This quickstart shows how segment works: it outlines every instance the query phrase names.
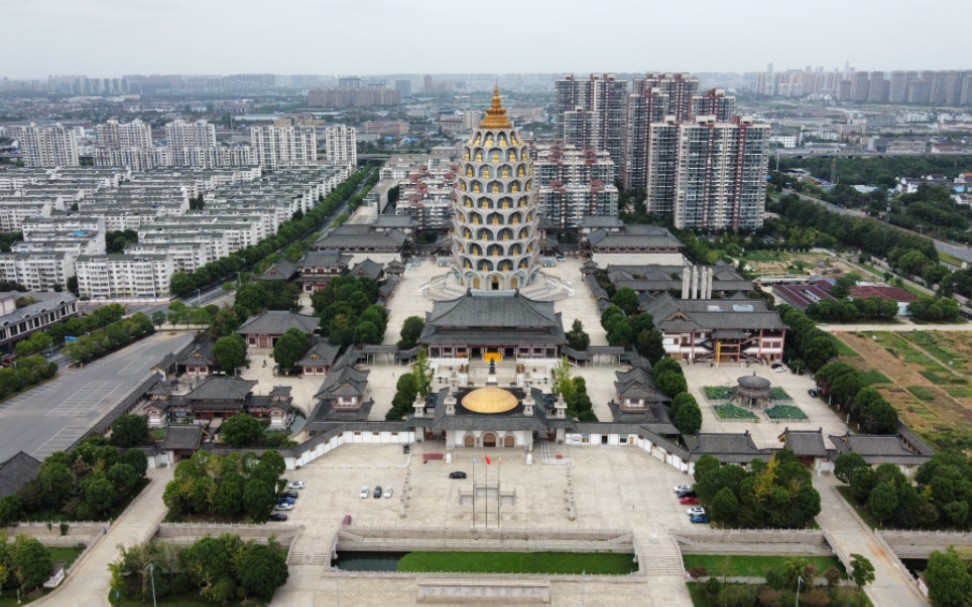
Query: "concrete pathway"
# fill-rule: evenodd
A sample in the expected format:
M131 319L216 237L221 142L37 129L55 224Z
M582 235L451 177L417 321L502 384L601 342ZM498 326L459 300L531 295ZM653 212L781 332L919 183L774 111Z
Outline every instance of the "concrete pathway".
M131 546L145 541L153 537L166 512L162 497L166 485L172 478L173 468L148 470L148 476L151 482L108 530L83 556L60 587L47 596L31 604L41 606L59 606L68 604L78 607L109 607L110 574L107 566L119 557L118 545Z
M864 588L875 607L924 607L930 603L917 590L915 581L886 544L872 532L837 491L838 481L834 476L816 476L813 481L821 497L821 513L816 519L823 530L829 534L828 540L833 543L836 551L845 555L860 554L867 558L874 565L876 580Z
M833 324L819 323L817 328L833 333L870 331L881 332L939 331L956 332L972 332L972 324L968 323L948 324L916 324L909 322L901 323L875 324Z

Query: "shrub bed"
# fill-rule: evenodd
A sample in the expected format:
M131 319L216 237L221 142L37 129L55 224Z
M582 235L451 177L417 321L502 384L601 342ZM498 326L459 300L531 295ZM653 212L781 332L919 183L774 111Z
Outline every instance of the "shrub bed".
M758 419L756 415L749 411L735 405L726 404L712 406L713 408L719 418L725 420L754 420Z

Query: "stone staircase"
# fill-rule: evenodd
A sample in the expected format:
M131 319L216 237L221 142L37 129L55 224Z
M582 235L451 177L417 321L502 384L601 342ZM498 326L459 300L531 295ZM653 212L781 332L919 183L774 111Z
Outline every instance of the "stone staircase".
M650 538L640 538L636 540L640 557L640 572L649 577L668 577L672 576L683 577L685 573L682 557L675 540L665 534L664 536L654 536Z
M308 536L302 536L296 540L289 553L288 561L288 565L320 566L327 566L331 563L330 554L330 549L333 539L332 537Z

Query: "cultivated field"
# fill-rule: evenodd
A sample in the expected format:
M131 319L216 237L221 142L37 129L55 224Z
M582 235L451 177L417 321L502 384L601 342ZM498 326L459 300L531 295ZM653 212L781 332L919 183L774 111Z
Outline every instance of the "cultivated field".
M864 371L868 380L894 405L903 421L937 448L951 446L963 449L972 449L972 362L972 345L966 332L913 331L909 332L861 332L837 334L840 340L858 353L857 357L842 356L842 360Z
M830 256L822 253L803 253L780 251L761 251L747 252L744 257L745 261L757 276L837 276L848 271L847 267Z

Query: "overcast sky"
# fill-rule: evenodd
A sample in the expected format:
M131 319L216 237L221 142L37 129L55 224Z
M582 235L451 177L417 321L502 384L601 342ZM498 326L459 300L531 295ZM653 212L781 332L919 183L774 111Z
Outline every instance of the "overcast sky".
M0 75L18 78L65 74L111 77L139 73L222 74L248 72L287 74L496 73L676 70L681 71L761 71L771 62L777 70L823 65L826 69L843 68L845 61L862 70L972 68L961 24L968 2L945 0L691 0L321 0L0 0L0 15L5 50Z

